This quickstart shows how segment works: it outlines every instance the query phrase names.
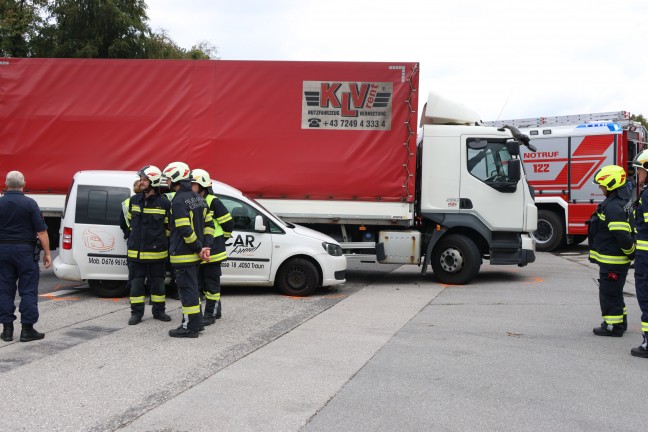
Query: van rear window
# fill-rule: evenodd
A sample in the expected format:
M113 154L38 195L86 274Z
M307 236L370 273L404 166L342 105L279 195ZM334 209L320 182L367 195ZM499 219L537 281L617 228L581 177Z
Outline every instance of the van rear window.
M130 190L126 188L102 186L79 185L77 190L76 213L75 222L85 224L115 225L119 225L122 210L121 203L126 199L130 197Z

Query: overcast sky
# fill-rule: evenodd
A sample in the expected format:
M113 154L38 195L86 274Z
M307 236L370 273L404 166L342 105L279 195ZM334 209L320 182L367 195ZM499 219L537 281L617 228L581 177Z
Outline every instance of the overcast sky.
M426 99L429 91L434 90L475 110L483 120L503 119L625 110L648 117L648 0L546 0L540 1L474 0L185 0L147 0L150 25L155 30L165 29L174 41L185 49L205 39L216 47L222 60L283 60L420 62L420 99Z

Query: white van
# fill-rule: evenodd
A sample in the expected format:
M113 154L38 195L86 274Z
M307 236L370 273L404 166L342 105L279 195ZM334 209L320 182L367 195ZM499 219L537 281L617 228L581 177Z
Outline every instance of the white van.
M286 223L238 190L220 182L213 182L213 191L228 209L235 222L232 238L226 243L228 259L222 263L221 285L276 286L282 294L300 296L310 295L319 287L345 283L347 261L338 242L322 233L300 226ZM121 203L132 195L132 184L138 178L133 171L80 171L75 174L67 196L61 223L59 253L54 262L54 272L58 278L75 281L87 280L91 289L100 297L120 297L128 295L125 284L128 274L126 257L127 249L119 223L122 210Z

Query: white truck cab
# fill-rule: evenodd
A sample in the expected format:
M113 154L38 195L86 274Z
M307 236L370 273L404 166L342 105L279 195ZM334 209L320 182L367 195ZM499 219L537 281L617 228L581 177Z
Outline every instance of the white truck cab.
M329 236L307 228L285 222L236 189L220 182L213 182L213 191L228 209L235 223L231 239L226 243L228 259L222 263L221 285L276 286L284 295L309 296L319 287L345 283L347 262L339 244ZM133 194L132 186L137 177L133 171L80 171L75 174L67 196L60 231L59 255L54 259L54 273L60 279L76 281L87 280L92 290L101 297L118 297L127 295L125 283L128 277L126 243L119 225L122 203Z

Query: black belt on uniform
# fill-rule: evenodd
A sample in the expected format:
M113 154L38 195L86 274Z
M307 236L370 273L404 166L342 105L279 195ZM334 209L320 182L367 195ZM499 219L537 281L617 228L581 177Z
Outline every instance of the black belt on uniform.
M24 244L35 245L36 242L34 241L14 240L0 240L0 244Z

